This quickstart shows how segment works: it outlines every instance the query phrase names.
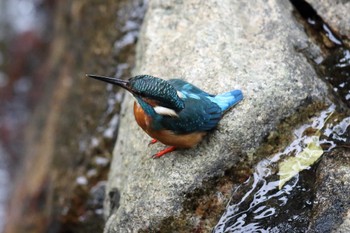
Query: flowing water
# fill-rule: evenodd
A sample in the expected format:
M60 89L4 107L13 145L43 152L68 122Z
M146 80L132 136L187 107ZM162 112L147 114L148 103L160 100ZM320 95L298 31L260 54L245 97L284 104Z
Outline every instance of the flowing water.
M335 105L331 105L329 108L321 112L319 116L314 118L310 123L302 125L293 132L295 138L291 144L287 146L284 150L258 163L253 174L245 183L241 185L234 191L235 195L227 206L225 212L220 219L213 231L214 233L231 232L282 232L288 227L280 225L280 219L287 219L286 224L290 223L290 229L294 229L297 232L304 232L307 228L307 222L305 222L305 214L311 209L313 202L313 198L310 194L314 180L312 176L312 164L301 168L302 171L294 176L281 187L281 177L280 164L289 157L299 155L316 139L316 143L321 146L321 155L333 149L338 143L349 143L350 117L338 118L331 118L335 111ZM314 134L310 135L309 131L314 132L322 132L317 136ZM299 169L300 164L296 163L294 165Z

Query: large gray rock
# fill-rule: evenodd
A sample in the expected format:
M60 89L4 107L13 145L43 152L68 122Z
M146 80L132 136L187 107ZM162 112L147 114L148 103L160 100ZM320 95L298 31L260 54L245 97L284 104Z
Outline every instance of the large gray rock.
M321 18L328 24L329 24L332 29L336 31L338 35L342 35L348 39L350 39L350 19L349 15L350 9L350 1L342 0L307 0L312 6L316 11Z
M317 176L315 197L312 215L310 221L309 232L318 232L316 233L332 232L345 233L350 232L349 218L350 206L349 198L350 188L350 165L349 161L350 157L350 152L345 150L338 150L325 155L317 169Z
M341 225L336 229L332 232L339 233L346 233L350 232L350 210L348 210Z
M172 232L177 229L172 220L184 211L183 203L188 200L188 195L196 190L204 189L203 184L214 177L220 177L240 160L255 151L265 137L282 119L293 114L301 107L316 101L323 101L326 94L326 87L316 76L314 70L298 50L307 48L309 40L292 16L292 7L288 1L271 0L267 2L262 0L250 1L204 1L188 0L166 1L156 0L150 2L138 44L137 57L137 66L133 74L149 74L164 78L181 77L213 94L238 88L243 90L245 99L226 114L215 131L194 149L177 151L157 160L151 160L150 156L165 147L161 145L146 146L150 139L137 125L132 114L133 100L129 95L125 98L121 115L119 135L116 145L107 189L106 210L107 221L105 232L137 232L143 230L151 233L162 228L162 232ZM196 222L187 216L186 223L191 229L191 221Z

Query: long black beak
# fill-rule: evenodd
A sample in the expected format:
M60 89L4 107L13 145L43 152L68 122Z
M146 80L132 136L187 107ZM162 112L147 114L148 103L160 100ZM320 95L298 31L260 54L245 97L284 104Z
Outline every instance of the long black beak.
M102 81L116 85L117 85L125 89L129 90L129 88L127 84L129 83L128 81L115 78L103 76L91 74L86 74L86 77L88 77Z

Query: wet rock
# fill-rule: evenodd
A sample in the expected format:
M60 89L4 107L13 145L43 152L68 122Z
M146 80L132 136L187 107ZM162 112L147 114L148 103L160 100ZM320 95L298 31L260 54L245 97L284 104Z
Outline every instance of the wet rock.
M349 200L350 186L350 176L349 172L350 166L350 155L349 151L342 150L338 150L324 156L317 169L316 188L313 211L313 215L311 218L311 223L309 228L309 232L349 232L350 227L349 222L349 216L350 204Z
M350 37L350 31L349 16L348 12L350 11L350 1L345 1L337 0L339 1L329 0L305 0L311 4L313 8L314 8L324 21L328 23L333 30L342 36L347 38L349 41Z
M347 214L344 219L343 223L335 230L334 231L334 232L339 233L345 233L350 232L350 211L348 211Z
M137 125L132 114L133 99L127 95L122 108L119 135L116 145L106 193L105 210L108 219L104 232L173 232L179 229L194 230L204 232L200 222L201 214L190 206L191 200L210 190L216 190L214 180L220 179L228 169L232 168L241 160L250 156L281 120L299 111L305 106L320 101L325 101L327 91L325 84L317 78L314 70L299 51L308 48L309 41L303 30L293 18L291 4L287 1L272 0L267 3L261 0L252 2L212 1L203 2L192 0L190 1L150 1L147 13L138 43L137 64L134 74L148 74L165 78L180 77L214 94L238 88L243 90L245 99L223 117L217 129L195 148L188 150L180 150L153 161L150 156L165 147L159 144L146 147L150 139ZM107 197L114 197L113 193L120 193L117 203ZM211 221L205 228L209 229L214 226Z

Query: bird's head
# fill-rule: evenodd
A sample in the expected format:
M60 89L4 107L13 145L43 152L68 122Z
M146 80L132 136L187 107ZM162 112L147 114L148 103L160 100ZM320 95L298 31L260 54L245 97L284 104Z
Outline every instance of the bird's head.
M171 111L174 111L175 114L181 111L184 107L184 101L178 96L177 91L172 85L165 80L148 75L141 75L130 78L129 80L125 80L97 75L88 74L85 76L92 78L119 86L125 89L135 96L137 100L141 99L146 103L154 108L157 113L164 115L171 115ZM169 114L162 114L167 112L168 110Z

